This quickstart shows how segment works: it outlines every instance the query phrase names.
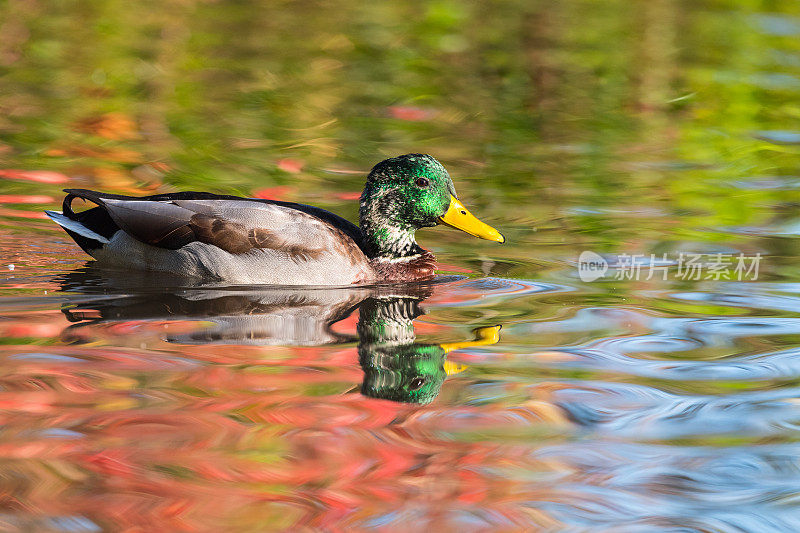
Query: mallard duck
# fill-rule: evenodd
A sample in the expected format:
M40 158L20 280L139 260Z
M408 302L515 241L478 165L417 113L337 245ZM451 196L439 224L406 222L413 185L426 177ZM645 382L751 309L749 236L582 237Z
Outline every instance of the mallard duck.
M62 212L46 211L47 215L64 229L82 249L100 263L119 268L158 271L237 284L336 285L427 280L434 276L435 266L433 254L421 248L415 241L415 230L444 223L478 237L502 243L505 239L501 233L474 217L458 200L452 180L444 167L429 154L407 154L380 162L370 172L360 200L360 227L335 214L317 207L289 202L245 198L200 192L181 192L139 197L124 196L81 189L67 189ZM80 212L73 211L72 203L77 197L95 203L96 207Z

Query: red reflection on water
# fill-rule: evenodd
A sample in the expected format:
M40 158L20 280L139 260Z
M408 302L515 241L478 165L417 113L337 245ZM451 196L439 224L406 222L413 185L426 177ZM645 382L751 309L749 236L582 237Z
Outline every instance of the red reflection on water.
M31 219L48 219L46 214L40 211L33 211L12 209L8 209L0 207L0 217L15 217Z
M454 439L459 433L541 425L543 418L524 408L508 409L500 406L470 407L440 400L423 407L361 396L356 390L363 376L355 343L330 346L240 346L229 344L187 345L164 341L180 333L207 329L207 319L123 319L71 326L59 309L9 314L0 331L11 343L0 347L0 421L5 429L0 441L0 459L17 484L0 497L0 504L22 516L82 516L102 528L149 531L259 530L264 528L340 530L367 527L374 521L385 521L390 529L406 523L450 530L468 518L513 529L553 520L520 504L537 496L526 486L494 473L519 466L548 470L555 467L530 460L525 449L480 438ZM355 334L359 313L353 311L334 328L341 334ZM68 305L75 320L101 317L89 302L81 307ZM420 329L440 331L446 327L419 320ZM455 376L447 387L457 391L464 378ZM414 510L397 516L397 508Z
M274 187L264 188L254 191L253 196L256 198L275 200L285 200L287 196L297 191L295 188L290 186L276 186Z
M282 170L289 173L299 173L305 167L305 162L301 160L288 158L284 158L277 161L277 167Z
M471 273L475 270L464 268L459 266L446 263L437 262L438 268L439 270L448 272Z
M422 121L429 120L436 116L437 112L436 111L412 106L391 106L387 108L390 116L397 119L408 121Z
M0 169L0 178L6 179L30 181L34 182L52 184L63 184L70 181L69 177L59 172L43 170L30 170L8 169Z
M53 203L56 201L54 197L42 195L0 195L0 203L23 204L44 204Z
M359 200L361 195L361 191L355 191L351 192L347 192L334 194L334 197L341 200Z

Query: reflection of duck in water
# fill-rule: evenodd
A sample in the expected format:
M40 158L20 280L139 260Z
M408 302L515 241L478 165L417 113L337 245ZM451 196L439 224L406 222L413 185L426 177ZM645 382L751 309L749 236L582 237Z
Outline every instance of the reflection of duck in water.
M117 299L79 302L77 306L65 306L63 311L69 320L83 325L90 323L137 319L150 320L202 320L210 322L210 326L196 328L186 333L168 336L166 341L183 344L277 345L296 346L316 346L354 341L352 336L339 334L331 330L330 325L349 316L368 293L361 291L316 290L310 291L290 291L280 290L237 292L209 289L198 289L166 294L128 295Z
M348 317L357 308L360 313L357 329L359 362L365 374L361 390L366 396L410 403L429 403L436 397L446 377L462 370L461 366L446 361L446 354L457 349L497 343L500 326L477 329L475 341L439 344L417 344L412 320L423 314L419 304L432 294L434 284L348 289L312 289L266 288L250 291L237 291L209 288L159 290L144 292L133 287L114 298L109 298L110 287L124 291L125 280L107 277L114 274L90 270L68 274L61 282L64 292L80 291L84 296L64 305L63 312L74 324L69 330L91 324L130 320L162 320L203 319L212 322L211 326L166 338L170 342L189 344L238 344L312 346L351 342L354 337L333 331L332 325Z
M388 297L384 298L367 298L360 306L360 316L358 325L359 343L359 361L365 374L361 392L367 396L409 403L429 403L438 395L442 384L447 376L462 371L465 367L446 361L447 353L456 349L497 343L499 339L500 326L481 328L475 331L477 340L458 343L434 344L415 343L414 319L424 313L418 308L421 300L417 298Z

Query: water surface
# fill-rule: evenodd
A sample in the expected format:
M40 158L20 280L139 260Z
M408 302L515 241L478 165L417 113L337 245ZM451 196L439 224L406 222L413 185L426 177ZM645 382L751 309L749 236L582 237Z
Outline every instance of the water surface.
M0 5L0 468L0 529L11 531L195 531L318 530L791 532L800 530L800 410L800 175L800 19L795 1L516 2L292 3L251 0L246 2L72 3L11 2ZM58 207L63 187L86 187L130 194L172 190L205 190L313 203L355 220L358 195L368 168L383 158L407 152L430 152L447 166L466 206L509 238L503 247L445 228L419 231L418 240L441 260L441 277L433 283L386 288L318 289L200 285L158 276L98 270L41 211ZM589 250L614 267L594 282L579 277L578 257ZM758 275L734 276L737 257L760 257ZM681 277L682 256L702 254L703 274ZM652 253L663 270L626 271L625 264L649 262ZM716 257L733 261L723 276L707 269Z

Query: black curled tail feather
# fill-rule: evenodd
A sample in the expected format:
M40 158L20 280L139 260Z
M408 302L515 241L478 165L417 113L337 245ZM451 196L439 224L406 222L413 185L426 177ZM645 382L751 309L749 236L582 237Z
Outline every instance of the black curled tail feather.
M62 208L63 214L70 219L78 222L92 231L110 240L120 228L113 220L109 214L103 201L103 193L82 189L64 189L67 194L63 201ZM72 207L72 203L77 198L90 201L98 206L76 213Z
M69 218L74 220L75 214L71 206L73 200L79 196L67 189L63 191L68 193L64 199L62 205L62 213Z
M63 213L71 218L75 214L71 206L74 199L79 198L96 204L100 207L104 207L104 199L137 199L132 197L107 193L103 193L86 189L65 189L62 191L68 194L63 200L62 209Z
M62 204L62 211L64 215L74 220L78 220L77 216L80 216L74 212L72 208L72 201L77 198L90 201L102 207L102 201L97 194L92 191L81 189L64 189L63 191L67 193Z
M93 251L103 246L104 242L108 242L120 228L112 219L108 213L102 201L101 193L80 189L64 189L67 194L62 203L62 213L56 213L48 212L48 215L64 229L83 250L91 255ZM75 212L71 203L77 198L90 201L98 206L83 211Z

